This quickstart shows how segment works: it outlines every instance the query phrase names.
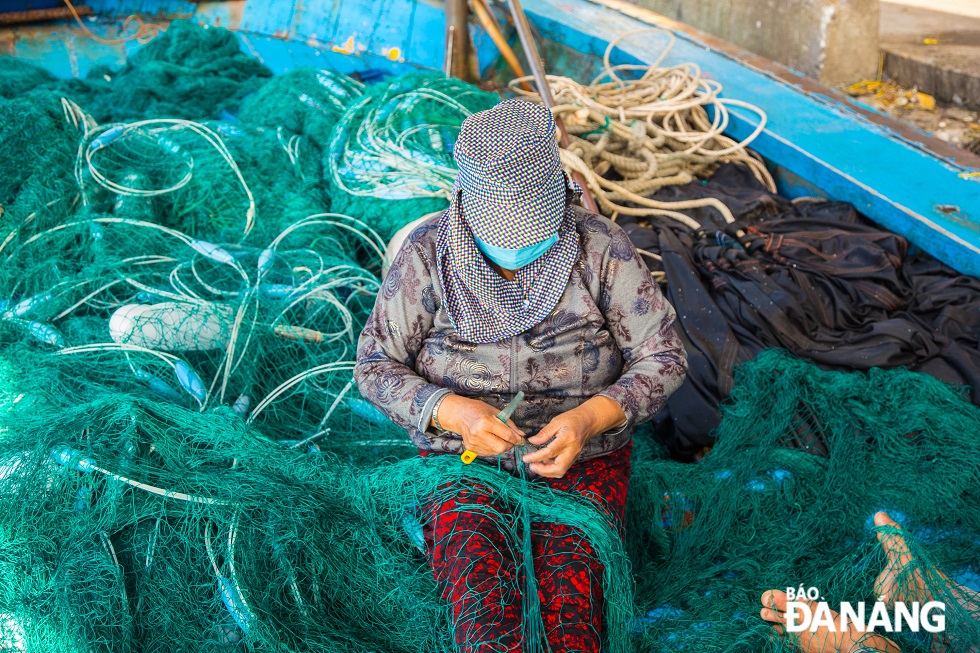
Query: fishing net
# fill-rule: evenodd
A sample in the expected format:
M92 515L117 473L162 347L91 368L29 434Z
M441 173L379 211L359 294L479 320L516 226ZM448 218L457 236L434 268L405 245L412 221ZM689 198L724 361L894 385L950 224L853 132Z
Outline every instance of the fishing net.
M109 85L109 93L98 89L83 106L99 123L158 117L197 119L215 119L224 111L234 113L243 98L261 87L273 74L256 58L242 52L236 36L227 30L203 26L188 20L178 20L171 23L167 30L132 55L125 66L117 71L98 66L89 73L89 80L104 79Z
M864 374L826 373L782 354L770 353L743 367L717 448L697 466L666 461L650 446L639 446L634 458L626 544L629 565L614 530L586 503L483 466L466 468L450 457L381 461L392 446L379 441L371 469L347 463L341 446L338 455L274 441L229 408L201 412L131 394L92 393L90 403L56 401L67 392L79 397L70 365L22 373L8 363L4 370L4 438L0 447L1 489L10 509L0 519L1 613L10 650L223 650L243 641L254 650L450 651L450 624L423 558L421 506L430 495L461 479L491 488L498 500L537 518L575 525L588 536L606 566L608 650L699 650L724 651L793 650L756 617L761 593L768 588L817 587L828 603L875 601L881 570L890 570L891 596L926 596L945 603L947 650L964 650L980 636L974 595L952 583L977 586L977 443L960 434L977 432L980 414L950 389L927 377L901 371ZM876 544L867 516L883 508L903 523L910 560L892 562ZM338 411L330 425L358 430L362 445L385 431L364 421L344 420ZM906 651L930 651L930 634L888 633ZM817 453L785 446L805 431ZM8 350L7 359L31 360L24 352ZM630 565L639 609L632 608ZM519 544L524 536L518 524L510 535Z
M11 57L0 57L0 97L6 98L18 96L43 84L56 82L55 76L46 70L30 63Z
M325 69L301 68L275 77L243 102L238 117L245 124L264 127L275 130L284 129L291 135L306 136L319 148L326 146L333 128L347 109L364 92L364 85L347 76Z
M456 177L456 167L451 153L461 124L470 114L493 107L500 99L499 95L481 91L472 85L433 73L418 73L404 76L387 84L373 87L347 109L324 152L324 174L328 181L333 210L360 217L376 228L383 237L389 238L403 225L426 214L445 209Z
M763 590L814 587L836 613L842 602L866 602L868 618L882 587L875 581L884 569L893 580L892 599L945 601L947 650L966 651L980 639L980 606L972 592L980 591L976 552L980 539L980 513L976 510L980 473L975 455L980 445L980 411L936 379L903 370L873 370L870 374L823 372L811 364L771 350L741 367L718 433L718 445L699 464L687 465L642 457L634 461L629 536L639 605L654 608L635 623L642 641L651 648L722 651L795 650L790 636L785 643L769 640L771 628L757 617ZM903 538L912 552L908 557L885 556L870 517L879 510L888 512L904 529ZM931 633L892 633L876 630L901 646L902 651L930 651Z
M418 74L365 87L331 72L306 69L270 81L264 68L231 46L227 32L178 23L126 66L100 82L0 81L13 94L1 101L0 138L6 155L0 186L0 501L0 651L452 651L451 606L442 605L425 558L428 499L477 482L517 516L504 526L513 547L527 551L531 520L565 523L584 533L605 567L606 651L790 651L758 615L762 591L800 585L817 587L830 602L873 600L878 573L890 566L890 596L930 596L946 603L948 651L980 641L970 586L978 579L980 411L935 379L900 370L862 374L829 373L780 353L767 353L742 368L713 451L695 466L672 462L642 433L637 438L625 541L592 504L482 465L462 466L454 456L419 458L403 432L358 395L352 376L355 342L379 288L385 235L444 201L453 180L451 146L465 114L490 106L496 97L461 83ZM901 523L909 552L898 564L877 545L868 515L883 508ZM184 76L172 98L139 98L138 81L156 74ZM906 651L929 651L929 635L887 634ZM528 633L540 633L540 617L527 608Z

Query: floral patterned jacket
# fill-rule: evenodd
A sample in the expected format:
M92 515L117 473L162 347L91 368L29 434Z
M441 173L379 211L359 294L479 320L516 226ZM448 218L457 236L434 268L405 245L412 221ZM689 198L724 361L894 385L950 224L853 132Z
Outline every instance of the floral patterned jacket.
M673 328L675 316L623 229L607 219L575 206L581 250L562 298L547 319L522 334L492 344L475 344L459 339L442 304L441 289L434 265L438 216L414 229L394 261L359 341L355 377L361 394L395 422L407 429L413 442L422 450L461 454L464 449L460 435L436 430L429 424L435 402L449 392L479 399L501 408L521 389L526 395L512 419L531 436L557 415L600 393L618 403L628 418L623 426L588 440L578 461L595 458L616 450L628 443L634 425L651 418L682 383L687 369L686 353ZM487 460L514 472L519 461L514 450L500 457Z

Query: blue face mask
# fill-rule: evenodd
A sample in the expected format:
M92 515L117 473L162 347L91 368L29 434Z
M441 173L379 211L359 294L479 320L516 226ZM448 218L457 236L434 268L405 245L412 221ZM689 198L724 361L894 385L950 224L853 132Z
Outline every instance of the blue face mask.
M503 269L516 270L525 267L545 254L558 241L558 235L556 234L536 244L516 249L510 249L495 247L484 242L474 236L477 247L484 255Z

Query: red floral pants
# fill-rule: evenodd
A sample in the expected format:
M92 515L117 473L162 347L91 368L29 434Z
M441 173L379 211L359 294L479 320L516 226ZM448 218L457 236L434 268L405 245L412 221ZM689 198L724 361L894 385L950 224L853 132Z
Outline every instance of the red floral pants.
M523 653L523 606L520 561L513 539L508 540L505 531L521 533L514 514L476 485L453 493L453 499L431 502L426 536L432 569L443 599L452 606L456 644L463 653ZM591 545L575 529L555 523L531 523L531 539L534 571L547 641L552 653L599 653L601 640L603 601L602 579L603 569ZM624 518L632 444L598 459L573 465L562 479L538 479L556 490L577 493L601 505L622 524ZM484 506L491 515L473 507Z

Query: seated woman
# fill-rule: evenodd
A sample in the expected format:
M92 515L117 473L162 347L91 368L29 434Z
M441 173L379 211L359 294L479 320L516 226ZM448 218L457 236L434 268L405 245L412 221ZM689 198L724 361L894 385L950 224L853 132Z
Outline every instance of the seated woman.
M878 531L877 536L886 556L886 565L877 578L874 587L875 593L891 608L896 602L925 604L935 599L929 589L927 581L920 570L914 570L909 580L901 581L903 571L913 564L913 557L901 533ZM822 625L813 631L806 630L798 634L797 646L805 653L901 653L898 645L881 635L862 631L852 623L842 631L839 615L831 611L831 616L838 627L834 631ZM782 635L787 619L787 594L779 590L769 590L762 595L761 618L774 624L774 628ZM980 595L949 580L942 572L934 568L929 575L943 579L947 584L948 595L975 619L980 618ZM932 648L935 653L946 652L977 653L977 642L956 642L936 635ZM901 530L886 512L879 512L874 517L875 526ZM811 601L806 601L814 614L818 606Z
M449 210L416 228L397 255L359 342L355 374L361 394L407 430L422 455L475 453L479 464L490 464L512 474L521 471L552 488L585 496L621 524L624 515L633 427L658 411L686 376L686 355L673 329L675 316L624 232L609 220L574 205L579 188L567 179L560 164L553 118L548 110L520 100L509 100L465 120L453 151L460 170ZM428 554L442 597L452 605L456 643L462 651L522 651L522 598L517 590L517 561L499 524L467 506L482 505L506 515L478 486L432 501ZM532 524L533 564L549 650L599 652L602 629L602 568L589 544L569 527L555 524ZM496 414L519 390L527 394L510 422L498 421Z

